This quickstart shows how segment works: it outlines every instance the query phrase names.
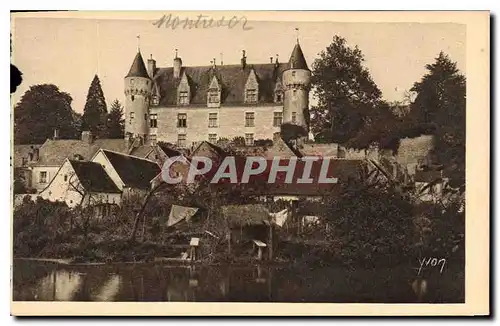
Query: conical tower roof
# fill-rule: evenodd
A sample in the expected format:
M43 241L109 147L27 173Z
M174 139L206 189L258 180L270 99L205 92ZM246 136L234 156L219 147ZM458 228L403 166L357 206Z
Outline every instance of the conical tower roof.
M140 77L149 78L149 76L146 68L141 54L140 50L136 55L129 71L126 77Z
M299 43L297 42L292 52L289 62L289 68L292 69L302 69L309 70L305 59L301 48Z

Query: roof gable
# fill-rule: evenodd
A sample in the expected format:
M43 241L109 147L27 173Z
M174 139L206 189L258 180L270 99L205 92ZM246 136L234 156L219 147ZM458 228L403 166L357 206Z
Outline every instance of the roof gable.
M101 151L104 153L126 187L142 189L150 189L150 183L161 171L161 170L157 163L144 159L107 150Z
M85 190L89 192L98 193L96 192L105 193L120 193L120 191L113 181L111 179L104 169L99 163L84 161L69 160L70 163L80 183Z

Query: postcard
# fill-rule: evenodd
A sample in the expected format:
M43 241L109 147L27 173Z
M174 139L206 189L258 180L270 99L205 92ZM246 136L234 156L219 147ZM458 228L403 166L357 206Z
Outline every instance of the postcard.
M219 316L314 316L489 315L489 121L490 12L338 12L334 11L232 12L221 11L67 12L11 13L11 130L12 248L11 311L12 315Z

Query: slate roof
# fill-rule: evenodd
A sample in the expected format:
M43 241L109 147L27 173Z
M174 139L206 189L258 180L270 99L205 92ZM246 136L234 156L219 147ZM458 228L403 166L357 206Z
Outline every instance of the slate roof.
M69 160L69 161L73 168L77 177L82 185L86 191L92 192L111 193L120 193L120 191L101 165L101 164L93 162L85 161Z
M149 78L149 76L146 68L141 54L140 50L136 55L128 73L125 77L140 77Z
M294 48L291 55L289 62L289 65L291 69L304 69L309 70L301 48L299 43L297 43Z
M247 64L244 69L241 64L235 65L209 66L202 66L182 67L181 70L180 78L174 78L172 66L170 68L158 68L153 79L159 89L160 101L159 106L173 106L177 105L177 89L183 74L187 74L191 94L190 105L207 105L207 91L214 74L222 87L221 98L221 106L238 104L239 105L244 105L244 95L245 85L251 70L255 71L259 85L259 104L266 103L274 103L274 92L277 80L288 67L288 63L268 63L266 64Z
M161 170L157 163L144 159L107 150L102 150L121 179L126 185L124 186L141 189L148 189L151 187L150 182L159 174Z

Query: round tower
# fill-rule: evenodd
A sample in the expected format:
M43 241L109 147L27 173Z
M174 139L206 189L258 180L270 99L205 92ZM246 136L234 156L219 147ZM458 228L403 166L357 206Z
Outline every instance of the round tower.
M152 81L149 76L140 51L139 51L136 56L128 73L124 79L126 100L125 103L125 137L140 137L145 139L149 133L149 108L152 92Z
M282 81L283 79L284 92L283 123L301 126L305 129L307 135L309 128L309 96L311 77L311 72L308 67L299 43L297 42L290 57L288 69L283 72Z

